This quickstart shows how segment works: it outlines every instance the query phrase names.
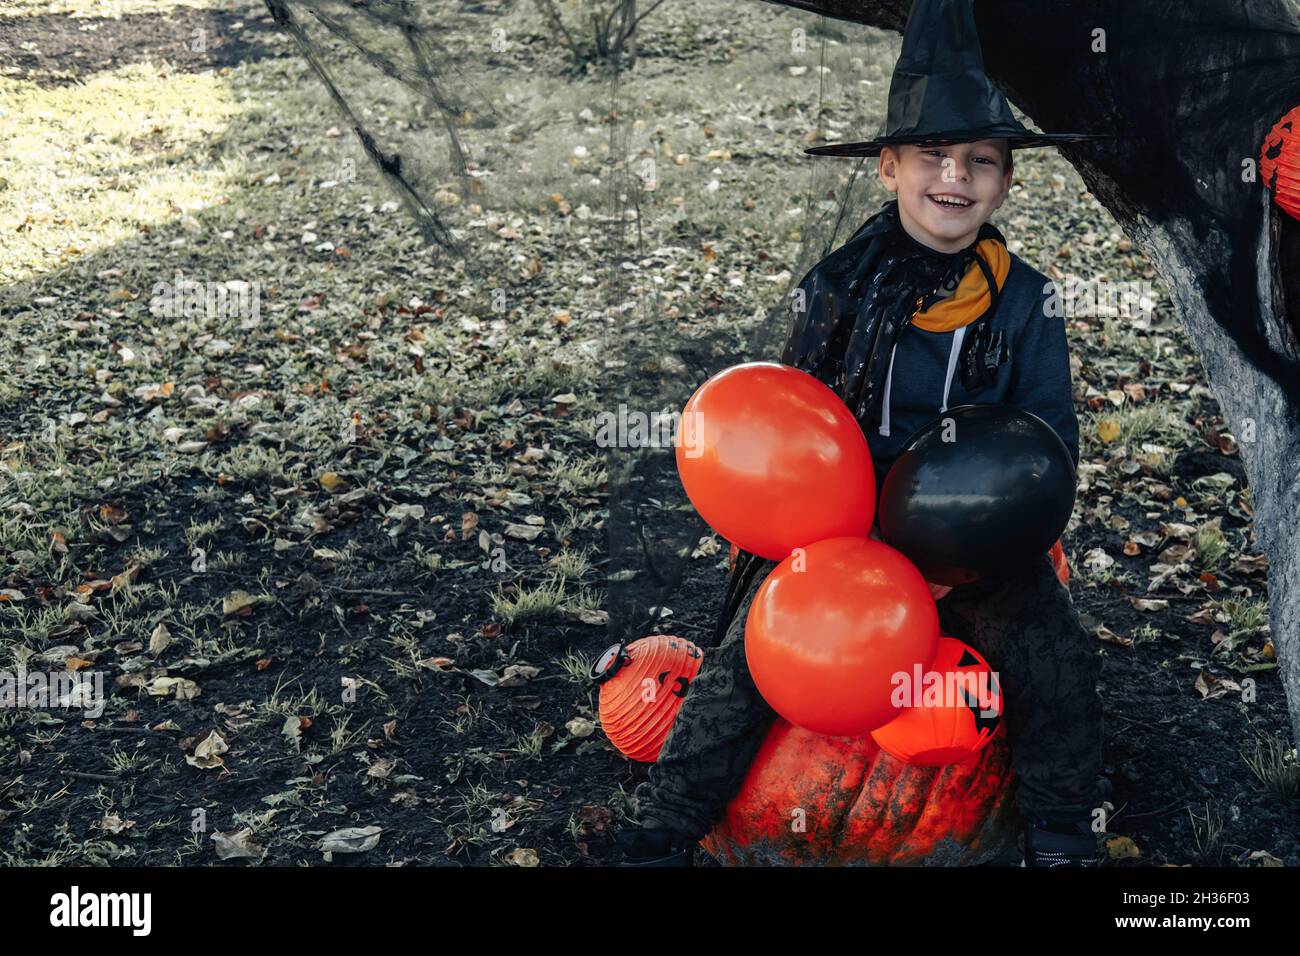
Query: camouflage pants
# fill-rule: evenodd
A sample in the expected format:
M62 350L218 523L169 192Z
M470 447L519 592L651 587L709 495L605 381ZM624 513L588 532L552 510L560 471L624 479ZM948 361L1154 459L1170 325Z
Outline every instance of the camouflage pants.
M1016 800L1022 816L1069 820L1085 820L1102 801L1102 702L1096 688L1101 666L1100 646L1081 625L1067 588L1060 584L1048 555L1023 567L955 588L938 602L941 632L961 640L981 653L998 676L1017 783ZM776 715L759 694L748 671L744 653L743 628L754 594L777 561L765 560L718 647L705 651L704 667L690 687L656 764L649 769L649 780L636 788L636 805L643 825L666 827L697 840L709 831L741 784Z

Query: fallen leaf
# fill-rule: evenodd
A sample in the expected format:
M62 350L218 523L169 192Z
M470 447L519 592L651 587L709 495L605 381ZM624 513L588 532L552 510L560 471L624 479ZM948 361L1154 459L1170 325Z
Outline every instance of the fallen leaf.
M1089 570L1095 572L1101 572L1114 565L1115 563L1114 559L1110 556L1101 548L1094 548L1085 554L1083 562L1084 566Z
M260 859L265 855L266 850L252 841L252 830L246 827L238 831L214 832L211 837L216 845L216 851L218 859L230 859L243 858Z
M537 867L539 864L539 858L536 850L525 848L516 848L505 858L514 865L524 867Z
M523 685L528 680L537 675L541 671L538 667L527 665L513 664L506 667L495 686L502 687L511 687Z
M191 765L203 769L213 769L223 766L224 762L219 755L229 750L224 736L218 731L214 729L195 746L194 754L186 756L186 762Z
M1145 399L1145 387L1139 383L1130 383L1121 386L1124 395L1134 402L1139 402Z
M710 557L720 552L720 543L715 535L709 535L700 538L697 547L691 552L691 558Z
M1136 859L1140 857L1140 851L1132 839L1126 836L1118 836L1104 841L1110 858L1115 860L1131 858Z
M171 639L170 633L164 622L159 622L151 633L149 645L149 652L156 656L162 653L170 643Z
M310 726L310 720L304 725L304 718L292 714L287 716L282 727L281 732L288 742L292 744L296 752L300 748L302 731L306 726Z
M116 814L110 813L105 813L99 824L99 828L113 834L119 834L135 826L135 821L131 820L124 820Z
M1166 610L1169 606L1168 600L1160 599L1150 599L1129 597L1129 602L1137 610L1153 612Z
M178 700L189 700L201 695L201 689L197 683L186 678L170 677L163 676L157 678L145 685L145 690L152 696L173 696Z
M1203 699L1217 698L1225 695L1230 691L1240 692L1241 688L1238 683L1228 678L1220 678L1203 669L1199 674L1194 685Z
M329 858L330 853L359 853L368 851L377 845L383 828L375 825L361 827L349 827L334 831L321 838L317 847Z
M223 599L222 611L224 616L231 616L255 605L259 600L243 590L235 590Z
M565 726L566 730L574 737L584 738L591 735L595 729L595 725L593 721L588 718L582 717L576 717L567 722Z
M1095 636L1105 642L1121 646L1132 646L1132 639L1117 634L1104 625L1099 625L1096 629Z

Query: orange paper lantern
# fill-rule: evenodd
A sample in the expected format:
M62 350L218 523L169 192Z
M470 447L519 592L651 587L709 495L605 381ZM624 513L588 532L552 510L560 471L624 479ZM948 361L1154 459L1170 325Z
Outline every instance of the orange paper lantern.
M1260 173L1263 182L1273 193L1275 202L1293 218L1300 220L1300 105L1284 115L1270 130L1266 136L1261 150Z
M611 743L628 758L642 762L655 762L692 681L700 669L703 655L701 649L691 641L671 635L652 635L626 645L616 644L607 649L592 668L591 676L600 686L598 710L602 727Z

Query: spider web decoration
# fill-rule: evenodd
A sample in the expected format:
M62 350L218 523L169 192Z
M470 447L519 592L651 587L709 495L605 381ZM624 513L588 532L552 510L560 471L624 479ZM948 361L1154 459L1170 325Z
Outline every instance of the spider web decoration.
M469 102L447 91L454 89L463 94L475 87L460 71L444 66L453 59L433 37L434 32L421 18L411 0L264 0L275 22L295 40L301 53L357 137L364 152L400 200L426 241L466 261L469 252L456 237L446 214L436 210L429 197L431 186L451 176L460 185L462 198L473 191L456 122L466 111ZM396 127L377 136L374 121L364 121L361 114L375 111L354 105L357 97L344 94L332 68L342 65L339 45L354 51L364 62L408 91L422 115L436 114L446 135L446 164L440 167L434 160L435 153L425 153ZM313 36L308 23L316 23L326 36ZM496 112L490 102L480 97L478 101L490 112ZM383 140L393 141L386 152ZM338 42L331 48L329 38Z
M740 361L779 360L792 320L790 293L809 268L852 234L880 201L864 161L824 163L803 155L806 138L792 138L790 149L768 161L807 165L807 189L788 203L803 206L798 226L799 249L783 291L754 316L725 312L691 323L674 318L651 277L668 260L646 248L644 201L649 183L640 171L655 154L654 143L636 131L636 96L626 94L635 77L615 61L606 84L603 121L609 128L609 152L602 169L606 209L594 218L603 232L591 269L603 273L602 333L588 356L602 382L603 408L673 416L706 378ZM455 258L469 273L479 268L453 217L465 204L444 207L432 197L453 182L462 198L485 192L460 134L471 96L478 111L500 119L503 113L475 89L499 85L482 56L477 69L433 39L439 15L454 15L453 3L417 4L404 0L264 0L278 24L294 38L304 58L354 132L367 158L395 193L427 244ZM692 624L679 616L663 623L698 546L711 532L689 503L679 479L673 444L649 442L632 448L620 443L604 448L608 478L607 557L595 564L604 566L609 642L630 641L662 629L693 628L713 635L695 642L708 647L720 640L763 562L741 551L716 618ZM858 84L862 60L892 62L899 39L851 24L809 18L804 29L821 34L817 113L794 121L805 132L819 126L827 76ZM417 118L408 122L392 121L390 108L366 101L367 91L352 71L357 60L388 79L385 100L400 86ZM872 129L882 122L883 97L850 96L868 115L853 118L854 129ZM483 2L458 12L505 15L515 4ZM711 595L717 579L711 576L699 584Z

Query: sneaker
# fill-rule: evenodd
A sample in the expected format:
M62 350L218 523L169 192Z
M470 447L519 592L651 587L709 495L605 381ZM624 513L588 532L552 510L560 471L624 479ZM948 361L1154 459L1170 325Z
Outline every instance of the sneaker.
M685 842L672 830L655 827L641 827L618 832L614 838L623 853L623 858L618 865L622 867L644 866L663 867L693 867L693 843Z
M1025 850L1021 863L1021 867L1098 867L1096 838L1087 822L1060 822L1043 819L1037 819L1030 822L1025 828Z

